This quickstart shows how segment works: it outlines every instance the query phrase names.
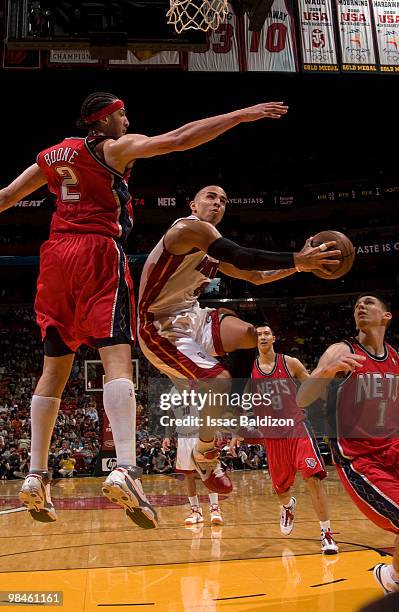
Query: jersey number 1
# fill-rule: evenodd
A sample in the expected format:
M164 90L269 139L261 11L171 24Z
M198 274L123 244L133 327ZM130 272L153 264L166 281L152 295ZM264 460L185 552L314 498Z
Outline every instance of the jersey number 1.
M62 177L61 186L61 197L62 201L68 203L75 202L79 201L81 197L80 193L76 192L72 192L69 190L71 187L76 188L78 185L78 179L74 171L69 167L60 166L56 168L57 173Z
M384 427L385 423L385 417L387 405L387 401L385 400L384 400L379 403L379 404L377 408L377 412L378 412L377 416L376 427Z

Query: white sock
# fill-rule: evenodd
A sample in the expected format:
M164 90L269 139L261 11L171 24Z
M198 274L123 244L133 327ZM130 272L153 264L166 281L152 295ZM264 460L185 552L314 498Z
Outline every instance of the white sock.
M399 573L395 571L395 570L392 564L388 566L392 580L396 582L399 582Z
M190 506L192 507L196 506L198 509L199 505L199 502L198 497L196 494L195 496L189 497Z
M294 502L292 496L290 500L288 503L288 504L281 506L284 507L286 509L290 509L293 505Z
M320 521L320 526L322 531L332 530L331 529L330 524L330 520L326 520L328 521Z
M31 402L31 447L30 472L47 470L48 464L48 454L52 435L60 404L60 398L46 397L37 395L33 395Z
M216 493L209 493L210 504L213 505L218 505L218 494Z
M113 438L115 444L118 466L136 465L136 438L135 434L136 416L136 405L134 387L132 380L124 378L118 378L104 384L103 395L103 405L111 426Z

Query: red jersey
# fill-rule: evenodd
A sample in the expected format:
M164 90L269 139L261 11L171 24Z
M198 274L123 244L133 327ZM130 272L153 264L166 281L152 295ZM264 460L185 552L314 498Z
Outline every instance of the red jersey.
M37 157L37 162L47 179L49 189L56 197L56 210L52 218L50 234L53 239L58 233L99 234L114 238L126 239L133 226L133 212L127 182L131 170L123 174L108 166L94 151L96 145L107 138L89 136L85 138L74 137L65 139L61 142L40 152Z
M251 375L251 383L253 398L253 409L256 416L262 417L269 416L273 419L292 419L295 425L305 420L305 413L298 405L296 401L297 385L295 380L291 375L288 368L284 354L276 354L274 368L268 373L261 369L258 357L254 363ZM263 427L260 424L258 428L266 438L271 437L281 437L293 431L293 427L280 425L269 427ZM270 397L270 404L255 405L254 394L266 395Z
M399 412L398 408L399 392L399 358L397 352L389 345L384 342L384 356L374 356L354 338L345 342L350 348L352 353L366 357L362 368L358 368L341 382L337 379L331 384L328 401L329 409L334 414L336 425L336 440L332 444L335 457L339 460L339 456L350 459L361 456L390 447L394 440L399 438Z

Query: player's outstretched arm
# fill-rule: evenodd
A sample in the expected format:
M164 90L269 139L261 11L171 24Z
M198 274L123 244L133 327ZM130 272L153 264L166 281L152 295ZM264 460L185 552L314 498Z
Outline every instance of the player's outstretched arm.
M287 277L294 274L298 271L294 268L283 270L273 270L261 271L255 270L251 271L245 270L241 270L232 265L225 262L220 262L219 269L222 273L234 278L245 280L252 283L252 284L259 285L270 283Z
M294 378L301 382L308 379L310 375L303 363L298 359L292 356L286 355L285 358L291 374Z
M208 222L185 219L177 223L165 235L165 245L167 250L176 255L186 254L194 248L200 249L219 261L231 264L240 270L284 270L296 268L301 271L311 271L315 269L321 269L325 271L323 266L327 263L339 263L339 260L332 259L342 254L339 250L327 251L320 251L319 247L311 247L311 237L306 242L302 250L298 253L265 251L258 249L243 247L236 243L222 237L216 228ZM335 241L325 243L327 249L336 245Z
M297 404L301 407L307 407L319 398L326 400L327 395L327 389L332 380L341 372L346 375L358 368L363 367L364 356L353 354L347 344L341 342L330 346L320 358L317 366L308 378L302 382L296 397Z
M167 133L152 137L136 134L128 134L114 141L110 140L104 144L104 154L108 164L113 165L122 163L126 165L135 159L152 157L178 151L183 151L193 148L210 141L241 123L255 121L266 118L278 119L287 113L288 107L281 102L268 102L241 109L225 114L211 117L191 122Z
M29 167L17 177L14 181L4 188L0 190L0 213L9 208L22 199L36 190L43 185L47 183L47 179L38 165L35 163Z

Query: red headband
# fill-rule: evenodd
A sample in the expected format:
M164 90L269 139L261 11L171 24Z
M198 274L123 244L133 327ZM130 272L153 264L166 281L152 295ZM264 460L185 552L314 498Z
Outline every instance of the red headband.
M84 118L85 123L90 124L102 119L107 116L120 109L124 107L124 101L118 99L104 107L100 110Z

